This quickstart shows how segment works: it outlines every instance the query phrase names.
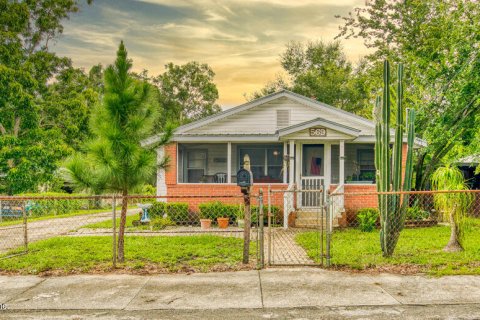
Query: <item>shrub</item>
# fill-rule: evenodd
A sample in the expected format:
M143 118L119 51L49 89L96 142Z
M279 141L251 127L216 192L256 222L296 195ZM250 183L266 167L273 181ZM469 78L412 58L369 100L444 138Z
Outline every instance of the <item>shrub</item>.
M172 226L176 224L169 218L167 216L166 218L160 217L156 217L151 221L151 225L154 230L160 230L164 229L168 226Z
M152 206L149 210L149 213L152 218L161 217L167 216L173 223L178 224L182 224L186 223L191 222L189 209L187 203L174 203L158 202L154 202Z
M379 216L379 213L377 209L373 208L363 208L365 209L360 209L357 214L357 220L359 225L359 229L363 232L371 232L376 228L377 220Z
M211 202L199 204L200 216L201 219L210 219L215 220L220 217L229 218L232 222L237 220L236 219L239 211L242 205L230 204L225 204L219 201Z
M418 206L415 206L407 208L406 216L406 220L413 220L418 221L428 219L430 216L429 212L425 210L424 210Z
M257 225L258 223L258 217L259 207L257 206L251 206L251 223ZM272 216L275 218L272 220L276 221L278 219L274 219L279 217L281 213L280 207L276 206L271 206L271 210ZM264 219L264 225L268 225L268 207L264 205L263 209Z

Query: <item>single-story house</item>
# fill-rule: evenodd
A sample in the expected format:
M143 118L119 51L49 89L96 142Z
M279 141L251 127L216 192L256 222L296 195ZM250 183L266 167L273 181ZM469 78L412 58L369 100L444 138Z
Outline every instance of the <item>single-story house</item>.
M369 192L376 191L374 158L375 124L370 120L298 94L283 90L179 127L175 131L171 143L158 149L158 158L169 156L171 161L168 170L158 169L157 196L207 195L218 196L240 194L240 189L236 184L236 173L244 164L245 155L249 156L254 183L253 192L257 193L260 187L266 193L268 186L275 190L288 188L307 189L342 190L346 192ZM306 210L318 204L310 199L308 194L300 194L294 201L293 208L283 208L287 212L294 210ZM373 207L377 205L377 196L366 196L361 206ZM286 205L284 195L277 192L271 203L281 206ZM345 198L344 207L354 209L359 206ZM154 136L145 141L145 144L154 143L160 137ZM426 144L418 138L414 143L418 147ZM193 198L191 205L195 205Z

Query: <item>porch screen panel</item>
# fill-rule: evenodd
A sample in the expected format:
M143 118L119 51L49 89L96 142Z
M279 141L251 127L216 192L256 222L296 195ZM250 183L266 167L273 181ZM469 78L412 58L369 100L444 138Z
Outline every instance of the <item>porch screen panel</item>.
M203 144L185 143L178 145L178 181L181 183L227 183L227 144Z
M339 164L340 158L339 160L340 150L339 145L331 145L331 182L332 184L336 184L340 183L339 178L339 170L340 162Z
M368 184L373 184L375 181L374 147L374 144L345 144L345 178L347 184L353 184L357 183Z
M241 144L236 145L237 149L238 160L236 170L244 167L244 161L245 155L248 155L250 159L250 166L255 183L283 183L283 144L270 144L266 145L260 144Z

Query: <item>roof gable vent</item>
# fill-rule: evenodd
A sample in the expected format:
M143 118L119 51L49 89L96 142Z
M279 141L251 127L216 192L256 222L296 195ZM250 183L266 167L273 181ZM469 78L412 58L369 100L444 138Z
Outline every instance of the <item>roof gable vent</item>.
M277 121L277 128L281 128L286 127L290 125L290 110L278 110L276 111Z

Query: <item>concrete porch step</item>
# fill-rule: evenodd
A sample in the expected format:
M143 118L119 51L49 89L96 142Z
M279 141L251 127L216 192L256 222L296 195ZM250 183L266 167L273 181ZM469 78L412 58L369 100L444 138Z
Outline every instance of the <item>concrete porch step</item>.
M316 216L317 215L308 216L310 215L301 214L299 217L297 212L297 216L295 222L295 227L302 228L322 228L320 227L326 228L327 222L325 216L322 220L321 218ZM338 227L338 218L334 218L333 221L333 227Z
M296 212L296 218L299 219L321 219L323 214L323 219L324 218L326 217L326 212L323 212L323 213L319 210L320 211L300 211L300 210Z

